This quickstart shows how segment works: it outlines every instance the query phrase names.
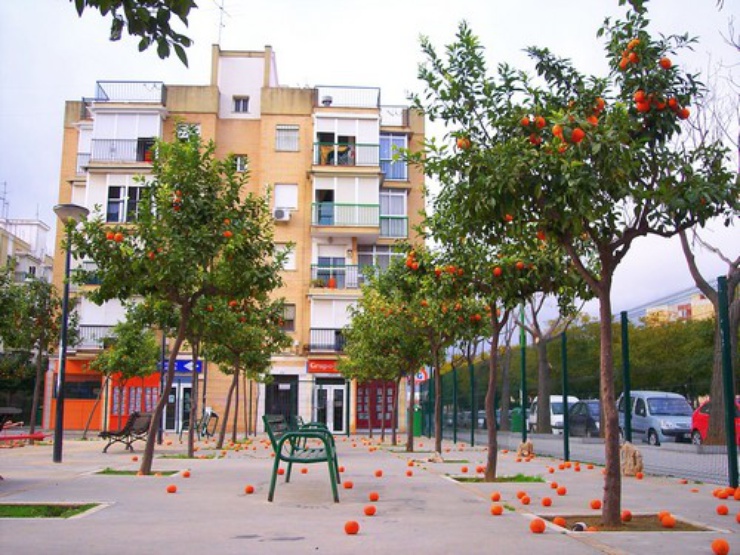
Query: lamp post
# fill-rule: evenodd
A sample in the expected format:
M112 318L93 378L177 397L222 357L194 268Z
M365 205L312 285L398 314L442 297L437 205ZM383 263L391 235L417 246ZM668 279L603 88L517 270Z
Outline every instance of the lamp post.
M56 387L57 398L53 450L53 462L62 463L63 424L64 410L64 386L67 352L68 319L69 303L69 289L71 246L71 230L75 223L85 219L89 212L87 208L74 204L60 204L55 206L53 210L65 227L66 235L65 269L62 306L62 319L59 366Z

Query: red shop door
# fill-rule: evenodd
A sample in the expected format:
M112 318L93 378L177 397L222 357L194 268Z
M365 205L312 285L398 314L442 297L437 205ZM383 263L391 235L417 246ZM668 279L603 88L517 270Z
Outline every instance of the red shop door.
M357 408L356 428L359 430L369 430L371 426L375 430L380 430L383 426L383 420L385 420L385 429L391 429L392 425L393 406L396 401L396 387L395 382L391 381L374 380L374 381L358 384L357 391ZM385 391L385 408L383 405L383 395Z

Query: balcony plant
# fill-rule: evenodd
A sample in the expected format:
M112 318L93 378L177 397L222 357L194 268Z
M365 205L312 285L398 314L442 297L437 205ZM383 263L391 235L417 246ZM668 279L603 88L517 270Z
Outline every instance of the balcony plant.
M326 287L326 283L323 279L320 278L316 279L312 279L310 282L310 286L313 287L318 288L322 288Z

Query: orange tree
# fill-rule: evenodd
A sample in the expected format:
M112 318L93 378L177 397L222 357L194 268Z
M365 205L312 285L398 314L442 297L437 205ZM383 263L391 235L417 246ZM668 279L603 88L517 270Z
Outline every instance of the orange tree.
M718 215L729 220L738 212L739 187L736 177L728 169L726 151L719 144L705 143L694 149L677 148L672 140L680 130L680 121L690 116L688 105L702 92L695 76L687 75L668 57L690 42L688 38L674 36L655 38L649 32L645 1L633 0L623 19L606 22L598 34L606 39L606 54L612 71L600 78L580 74L569 61L558 58L546 49L526 49L535 64L537 80L502 63L493 77L489 76L481 46L466 24L461 25L455 43L447 47L445 61L425 39L422 47L429 61L419 71L427 89L414 103L432 119L444 120L457 140L457 152L431 141L425 150L425 172L440 179L457 211L470 228L494 241L506 234L505 214L523 214L570 255L570 260L600 305L600 394L605 420L606 475L603 514L605 525L619 524L621 503L618 418L615 402L611 317L611 290L614 273L636 238L650 234L668 237Z
M442 390L441 367L445 361L447 349L460 337L468 323L482 328L485 315L479 302L473 297L468 295L464 279L464 270L453 265L439 266L439 255L424 248L408 249L405 261L397 260L384 272L380 274L375 285L382 295L394 298L404 316L411 320L411 324L424 338L428 352L426 358L433 368L434 393L435 450L441 459L442 425Z
M200 310L209 316L205 323L203 335L207 357L218 364L221 371L233 378L227 394L227 398L217 444L218 449L222 448L226 433L232 402L236 393L232 432L232 440L236 442L236 436L239 408L238 386L239 378L242 373L249 379L265 381L270 365L271 356L284 350L291 345L290 337L281 329L284 310L283 301L253 298L232 299L225 298L213 300L202 299Z
M569 259L558 245L548 240L530 221L506 213L503 218L506 233L493 240L477 230L465 230L466 222L448 201L448 190L436 199L435 214L428 222L433 235L443 247L441 260L445 263L437 270L442 278L454 269L457 279L453 285L462 297L480 307L468 318L474 326L460 329L461 337L468 339L484 336L489 340L488 377L485 400L486 421L495 423L495 404L501 359L498 355L500 337L518 306L538 292L557 294L561 312L565 313L572 310L574 296L582 290L582 280L568 268ZM495 480L497 468L497 430L495 425L488 425L487 430L488 447L485 480Z
M386 288L383 296L377 288L378 280L383 279L381 274L369 276L369 281L363 286L362 293L357 305L353 308L351 324L345 331L345 351L346 357L340 360L339 368L344 376L361 382L375 379L394 380L398 386L401 378L406 378L411 386L407 417L407 437L406 448L409 452L413 451L413 416L415 399L414 378L416 371L424 364L428 362L429 348L423 329L416 326L412 315L406 308L405 302L395 295L393 289ZM394 445L396 434L394 425L393 438Z
M158 142L151 176L145 180L146 189L138 208L135 225L108 225L99 212L72 235L73 249L77 256L94 261L100 285L89 294L93 302L141 297L152 303L159 301L169 303L176 315L177 324L163 391L169 391L174 377L175 361L191 324L192 313L202 299L246 299L259 297L281 285L279 271L284 257L275 253L272 226L267 199L259 195L244 192L248 176L236 172L232 159L219 160L214 157L214 142L204 144L195 132L186 140L172 143ZM162 394L156 406L141 466L142 473L150 474L156 435L168 396Z

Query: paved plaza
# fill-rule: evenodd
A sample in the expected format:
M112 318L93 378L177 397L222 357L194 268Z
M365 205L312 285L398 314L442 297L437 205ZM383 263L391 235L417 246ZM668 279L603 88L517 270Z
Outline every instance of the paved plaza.
M116 445L103 455L104 442L65 438L63 463L53 464L51 444L0 449L0 503L102 502L98 509L71 519L0 519L0 554L41 554L270 553L316 553L533 554L642 553L658 554L711 553L710 544L716 537L725 537L732 548L740 550L736 515L740 510L740 501L716 499L711 493L718 485L650 475L641 480L624 478L622 506L637 514L670 510L677 518L708 526L708 532L570 532L550 524L542 535L530 533L529 524L534 515L599 514L590 508L590 501L604 495L601 466L559 469L560 460L537 455L531 462L517 462L513 451L500 451L498 475L540 475L545 483L494 483L460 482L450 476L474 476L486 455L484 447L445 441L445 463L429 463L431 440L417 437L415 454L365 437L337 438L343 482L353 482L352 489L340 488L340 504L333 503L326 464L296 465L290 484L280 477L273 504L266 500L273 460L262 436L245 446L216 451L212 443L199 442L197 455L213 458L179 459L186 449L173 435L156 452L153 472L178 471L171 476L99 475L106 468L137 471L143 446L139 441L133 454ZM500 491L503 516L492 516L490 495ZM364 515L370 491L379 493L375 516ZM360 523L359 535L351 536L344 533L344 524L351 519ZM567 495L559 497L551 487L552 480L567 488ZM526 507L516 497L518 491L525 490L532 501ZM720 516L715 509L721 502L729 506L729 516ZM552 507L542 507L542 497L552 497ZM177 494L166 493L169 484L177 485ZM255 487L254 495L245 494L247 484Z

